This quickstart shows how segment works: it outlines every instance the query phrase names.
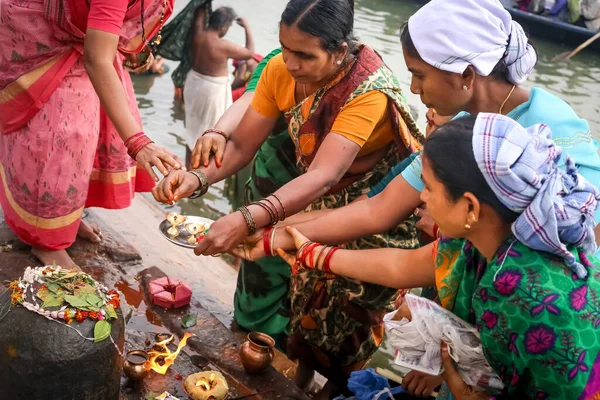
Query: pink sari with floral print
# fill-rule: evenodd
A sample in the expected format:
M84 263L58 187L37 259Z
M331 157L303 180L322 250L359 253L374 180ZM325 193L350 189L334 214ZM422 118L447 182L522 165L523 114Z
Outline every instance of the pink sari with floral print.
M82 57L88 8L86 0L2 0L0 11L0 140L0 201L6 222L25 243L50 250L59 250L69 247L75 240L84 207L124 208L129 206L136 191L149 191L154 184L148 174L127 155L125 147L115 128L103 110L83 65ZM129 6L120 34L119 49L120 53L137 53L143 49L139 1ZM172 12L174 0L145 0L144 18L146 38L152 38L160 27L160 18L164 9L165 21ZM142 126L130 76L122 67L122 55L115 59L114 65L124 87L131 112Z

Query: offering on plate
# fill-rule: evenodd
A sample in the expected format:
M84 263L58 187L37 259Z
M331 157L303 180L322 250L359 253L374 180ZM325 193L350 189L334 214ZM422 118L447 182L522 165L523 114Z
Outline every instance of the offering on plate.
M178 227L184 223L186 219L186 217L181 215L177 213L170 213L167 215L167 219L171 224L171 228L168 229L167 233L173 237L175 237L179 235L179 231Z
M189 224L185 224L185 226L186 230L190 233L190 237L188 238L188 242L191 244L196 244L197 240L197 235L204 232L206 227L206 225L201 223L187 223Z
M190 375L184 380L184 388L187 394L194 400L210 400L208 399L220 400L224 399L228 394L229 390L226 380L222 374L216 371L208 371L204 372L201 372Z

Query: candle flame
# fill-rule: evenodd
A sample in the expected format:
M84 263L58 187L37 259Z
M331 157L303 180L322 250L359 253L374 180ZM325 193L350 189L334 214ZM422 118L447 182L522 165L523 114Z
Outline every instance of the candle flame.
M170 366L172 365L179 354L182 348L186 346L188 338L194 335L188 332L189 333L185 333L178 346L176 351L172 352L168 349L167 345L172 342L173 338L173 334L167 339L156 343L156 346L160 346L164 347L165 351L164 352L153 350L149 352L150 359L149 357L150 368L156 372L160 374L165 375ZM164 361L162 365L157 362L158 357L162 357Z

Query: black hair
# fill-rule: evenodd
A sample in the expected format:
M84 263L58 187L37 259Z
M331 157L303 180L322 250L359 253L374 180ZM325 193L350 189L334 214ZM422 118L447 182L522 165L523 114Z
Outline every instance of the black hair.
M420 60L422 59L417 50L411 37L408 27L408 23L405 23L401 30L400 37L400 41L403 48L410 57ZM495 65L489 76L495 79L499 80L503 80L508 82L508 66L506 65L505 56L503 56L501 60ZM534 51L537 51L529 39L528 43L533 47Z
M220 7L212 12L209 18L208 25L209 29L220 29L224 27L232 24L237 17L236 13L232 8L228 7Z
M323 49L330 52L339 50L345 41L348 45L351 53L356 49L357 41L353 34L354 10L354 0L290 0L282 14L281 18L281 22L288 26L296 25L300 30L317 37L321 38Z
M436 178L444 185L448 196L452 201L458 200L464 193L469 192L476 196L479 201L492 207L504 221L509 222L516 220L519 214L507 208L497 197L486 181L477 164L473 151L473 132L476 116L467 116L450 121L438 127L434 133L428 137L423 149L423 156L426 157Z

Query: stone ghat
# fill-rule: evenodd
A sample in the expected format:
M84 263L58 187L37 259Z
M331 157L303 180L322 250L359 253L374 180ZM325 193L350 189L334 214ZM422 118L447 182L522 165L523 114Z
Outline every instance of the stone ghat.
M163 257L147 252L143 246L144 261L137 249L125 237L131 240L130 232L144 232L145 227L134 226L137 222L158 226L162 212L156 211L145 220L131 218L124 229L106 219L106 214L117 220L125 214L131 215L137 213L148 214L148 204L143 200L136 199L138 203L127 210L111 211L104 210L90 211L87 221L102 228L104 239L101 244L95 245L79 239L69 250L70 255L83 270L108 287L118 289L121 294L121 310L125 323L124 352L135 349L149 349L154 343L156 333L169 333L175 336L174 346L186 331L194 334L165 375L151 371L142 382L134 382L121 375L119 400L153 399L165 390L181 399L186 399L182 384L187 375L204 370L217 370L226 377L230 390L229 399L245 398L254 399L309 399L306 395L278 370L292 376L296 366L281 355L276 356L277 370L272 367L259 375L249 375L244 370L238 353L246 332L231 330L222 322L231 318L223 300L216 299L200 289L209 285L205 282L195 282L191 276L194 293L190 306L180 309L170 310L150 305L147 289L148 282L182 268L177 264L189 262L173 257L174 266L164 262L164 253L171 250L176 253L177 249L158 236L158 231L142 234L144 246L155 248ZM9 281L20 277L27 266L38 266L39 262L31 255L29 247L18 240L10 230L0 214L0 282ZM225 268L221 265L214 266L215 258L190 258L200 270ZM187 314L197 314L197 324L193 327L183 330L180 318ZM5 358L15 356L14 348L0 348L0 363ZM219 319L201 304L207 304L218 312ZM87 360L87 367L92 374L95 367L93 360ZM68 373L63 385L70 385ZM161 267L146 267L160 262ZM52 374L48 371L38 371L42 374ZM34 400L39 397L34 396L27 398ZM138 238L136 245L142 247ZM188 277L179 274L179 279ZM233 287L236 282L227 282ZM217 281L216 286L223 285Z

